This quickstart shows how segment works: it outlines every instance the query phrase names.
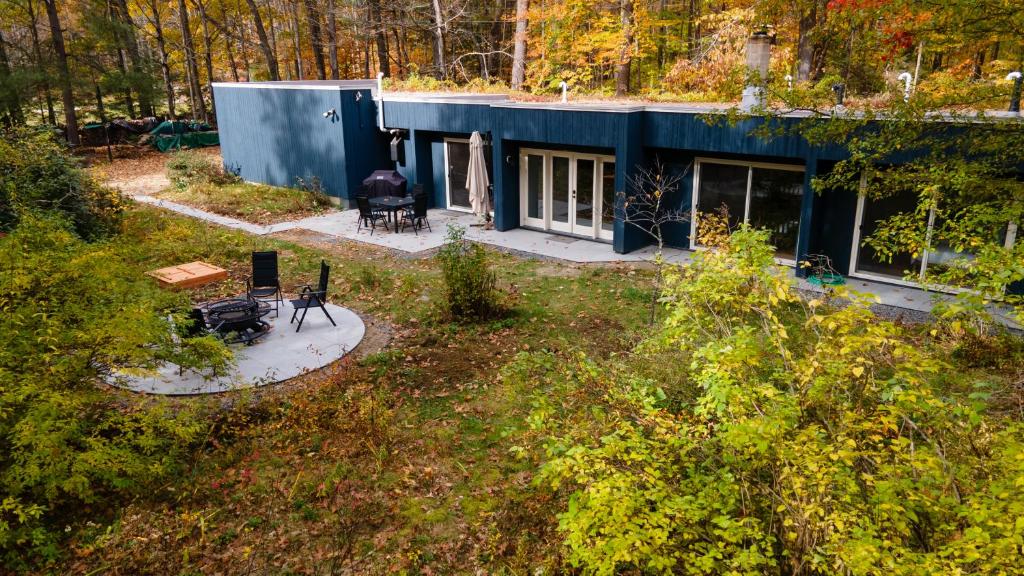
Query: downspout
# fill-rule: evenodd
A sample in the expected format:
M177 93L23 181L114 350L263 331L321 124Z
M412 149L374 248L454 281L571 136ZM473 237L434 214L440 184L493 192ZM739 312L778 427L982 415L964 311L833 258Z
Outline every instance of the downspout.
M377 77L377 90L378 112L378 127L381 132L387 132L385 128L384 115L383 83L384 72L378 72Z

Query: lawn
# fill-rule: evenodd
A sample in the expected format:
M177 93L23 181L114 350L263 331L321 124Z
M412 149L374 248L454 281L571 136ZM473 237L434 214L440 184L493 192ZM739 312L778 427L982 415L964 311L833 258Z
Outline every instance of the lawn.
M562 358L580 351L601 357L628 351L644 329L651 273L633 266L588 267L489 252L513 314L497 322L467 326L446 322L439 311L440 277L433 258L406 258L379 248L300 231L259 238L142 206L127 213L125 238L137 243L138 271L198 258L230 269L230 280L194 292L194 300L240 292L251 249L278 249L286 288L312 280L321 257L333 265L331 300L360 312L377 341L331 369L276 388L215 398L176 400L180 403L205 403L217 409L217 431L186 477L104 519L114 522L112 529L88 528L75 536L67 570L116 574L273 573L478 573L523 573L542 566L557 570L557 545L553 537L555 504L530 486L532 463L513 456L511 433L523 427L532 390L501 374L521 353L543 351Z
M288 188L241 182L222 185L216 185L209 183L197 183L184 188L170 187L157 194L159 198L188 205L204 210L258 224L268 224L299 219L336 209L326 196L320 195L298 188Z

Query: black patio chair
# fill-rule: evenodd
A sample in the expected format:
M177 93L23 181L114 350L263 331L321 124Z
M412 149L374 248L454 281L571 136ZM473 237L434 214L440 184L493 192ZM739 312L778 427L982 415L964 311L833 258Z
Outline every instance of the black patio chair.
M413 205L406 208L401 218L401 225L400 232L403 231L407 222L411 225L415 233L418 235L417 228L421 228L424 223L428 226L428 231L432 231L427 216L427 198L426 194L421 194L413 197Z
M407 195L416 198L414 197L421 195L425 195L424 184L415 184L412 186L411 193Z
M278 270L278 255L276 251L267 251L259 252L253 251L252 256L252 274L246 281L248 298L272 302L276 317L279 317L279 304L283 302Z
M387 215L381 209L375 209L370 205L368 196L356 196L356 202L359 213L359 221L357 229L357 233L365 227L370 229L371 237L379 220L387 230L389 230L387 222Z
M290 324L295 321L298 312L301 308L302 312L296 331L299 332L307 313L310 308L320 308L334 327L337 325L328 312L325 306L326 302L330 268L328 264L322 259L319 280L316 290L308 285L303 287L298 299L290 300L294 309Z

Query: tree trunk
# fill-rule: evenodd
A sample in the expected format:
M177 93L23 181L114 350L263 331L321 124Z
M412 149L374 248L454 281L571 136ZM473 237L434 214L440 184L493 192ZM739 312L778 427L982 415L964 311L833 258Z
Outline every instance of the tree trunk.
M338 59L336 13L336 8L334 0L328 0L327 5L327 31L328 57L331 70L331 79L336 80L340 79L339 66Z
M213 87L214 78L212 60L212 41L209 28L209 19L206 11L206 7L202 0L195 0L200 11L201 21L201 27L203 35L204 47L204 63L208 79L210 96L210 113L206 122L216 123L216 112L215 99Z
M124 42L133 75L140 80L148 77L144 70L144 61L140 53L138 38L136 32L136 25L132 18L128 8L126 0L115 0L118 14L125 26L126 34ZM146 85L137 86L140 114L144 116L154 116L151 87L150 83L146 81Z
M271 8L268 12L269 42L271 53L275 63L276 68L280 75L280 66L278 58L277 29L277 24L275 18L275 11L273 8L273 4L271 4Z
M326 70L321 35L320 17L314 0L304 0L305 9L307 20L307 25L309 29L310 43L314 58L318 79L322 80L326 79Z
M230 37L229 35L225 34L224 37L225 52L229 61L230 70L232 75L233 82L239 82L240 79Z
M981 79L986 56L986 49L984 48L977 51L973 59L971 76L973 80L977 80Z
M291 0L291 21L293 41L293 51L296 80L303 80L303 70L301 54L301 46L300 31L298 9L298 0Z
M204 122L208 122L207 110L200 86L198 70L195 55L194 45L191 32L187 7L184 0L178 0L179 20L182 33L182 42L184 49L189 87L192 100L192 113L194 118L198 110L198 116Z
M36 61L36 67L43 71L41 82L41 87L44 94L46 104L48 120L50 124L55 126L57 124L48 77L50 76L46 73L46 63L42 55L40 39L36 23L37 23L33 0L28 0L26 4L30 20L30 29L33 46L33 51Z
M246 33L246 29L243 25L240 30L240 40L241 56L246 76L246 82L250 82L252 79L252 68L251 63L248 57L248 36ZM274 61L276 63L276 57Z
M254 0L247 0L247 4L251 13L256 30L260 45L268 71L271 80L280 80L279 72L276 59L273 52L257 6Z
M73 146L79 145L80 141L77 129L77 118L73 92L68 62L68 58L64 42L62 29L56 4L56 0L44 0L46 8L51 31L51 36L56 57L61 86L66 128L66 135L68 143Z
M433 61L436 77L440 79L446 77L445 52L445 45L443 29L444 23L440 0L432 0L434 21L433 25L434 41Z
M364 57L363 61L364 65L363 78L371 78L370 47L370 42L365 42L363 48Z
M494 3L494 14L489 19L493 20L488 36L487 59L487 66L490 72L495 76L500 76L501 72L502 60L498 52L505 44L507 23L504 17L505 7L505 0L496 0Z
M129 78L128 68L124 52L127 43L124 38L120 25L123 21L114 2L107 2L107 15L111 28L115 43L115 51L118 67L122 77L127 82ZM131 91L131 85L128 81L123 87L123 96L125 107L129 117L135 118L134 101Z
M516 0L516 25L515 30L511 82L511 89L520 91L525 80L526 58L526 53L528 38L528 19L529 0Z
M818 0L814 0L807 6L802 8L799 15L797 51L797 68L796 81L801 82L815 80L820 73L822 61L822 43L818 27L825 14L826 7Z
M168 115L171 120L175 120L176 118L174 89L170 72L168 55L157 0L149 0L149 5L153 12L154 16L152 21L154 29L154 34L161 59L161 72L164 83L168 109Z
M375 27L375 32L378 62L378 71L383 72L384 76L390 76L390 68L388 44L387 40L382 11L380 5L380 0L368 0L368 5L372 22Z
M623 37L619 60L616 71L616 96L623 96L629 93L633 42L634 42L634 11L633 0L620 0L620 15Z
M397 72L399 76L404 76L406 69L406 65L407 59L404 58L408 54L404 52L398 28L392 28L391 32L395 42L394 47L394 51L396 55L396 62L398 70Z
M701 0L690 0L689 4L687 29L689 59L693 60L697 59L700 53L701 31L700 21L702 10Z
M22 110L20 98L16 89L7 83L11 73L10 64L5 45L5 40L0 32L0 97L6 110L4 114L5 123L10 126L23 124L25 120Z
M667 58L667 41L668 29L665 25L661 25L658 29L657 54L658 71L660 75L663 71ZM659 0L659 11L658 20L665 20L667 16L667 0Z

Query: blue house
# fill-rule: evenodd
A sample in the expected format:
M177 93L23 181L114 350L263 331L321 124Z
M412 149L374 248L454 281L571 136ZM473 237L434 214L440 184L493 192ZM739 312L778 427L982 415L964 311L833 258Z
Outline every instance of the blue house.
M794 134L767 139L750 135L760 119L747 119L734 124L706 122L706 115L725 112L714 107L666 104L516 102L499 95L434 94L385 94L380 99L373 81L300 81L214 84L224 163L247 180L289 187L298 178L318 177L329 194L348 207L361 180L375 169L394 168L429 192L432 207L469 211L469 195L465 187L470 135L478 130L488 140L495 226L501 232L520 227L609 243L621 254L649 244L646 233L617 219L630 176L656 158L683 177L673 204L691 214L727 205L731 220L769 229L779 262L793 266L809 254L825 254L841 274L902 284L904 271L943 260L943 253L885 261L859 242L884 218L915 205L913 194L872 201L848 191L813 192L811 182L816 174L827 172L846 152L839 146L815 147ZM684 249L698 249L693 222L681 222L668 231L667 244ZM800 117L782 117L777 122L798 122Z

